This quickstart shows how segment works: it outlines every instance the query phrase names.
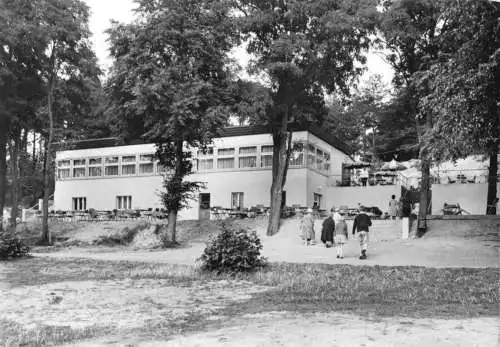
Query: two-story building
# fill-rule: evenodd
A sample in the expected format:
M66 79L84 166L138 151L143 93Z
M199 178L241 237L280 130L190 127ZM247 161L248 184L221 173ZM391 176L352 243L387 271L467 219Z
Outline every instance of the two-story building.
M56 179L54 201L54 210L86 210L92 208L97 210L162 208L162 204L159 195L162 190L163 170L154 158L155 144L145 144L116 146L113 139L83 141L72 144L71 150L58 151L56 155ZM195 172L186 179L205 183L205 188L201 190L197 201L192 201L190 207L180 213L180 219L197 219L211 207L234 208L247 208L258 205L270 206L270 188L272 180L272 164L273 148L272 137L267 128L262 126L227 127L205 152L191 147ZM347 148L341 143L320 128L310 126L302 129L294 129L292 139L295 149L291 158L285 188L286 205L312 206L316 204L321 208L326 208L324 196L325 189L331 177L340 177L342 173L342 164L350 161Z

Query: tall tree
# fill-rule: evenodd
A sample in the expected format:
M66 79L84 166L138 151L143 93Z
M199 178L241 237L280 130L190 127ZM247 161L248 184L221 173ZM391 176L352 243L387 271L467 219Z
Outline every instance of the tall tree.
M97 60L89 40L91 34L88 28L89 12L88 7L80 0L40 0L32 2L33 10L36 14L39 44L43 45L41 51L37 52L40 71L44 84L44 89L47 97L46 101L48 121L46 134L46 151L44 165L43 221L42 242L51 243L48 224L48 206L50 194L50 181L53 176L53 170L52 145L54 140L55 110L59 82L64 81L64 86L69 86L73 83L78 83L89 76L96 77L100 72L97 66Z
M432 128L432 115L419 113L417 108L419 96L415 87L416 74L429 68L429 61L436 57L438 52L438 45L437 38L444 28L438 25L443 8L445 0L388 0L383 2L383 14L380 28L383 35L385 47L391 51L387 58L395 71L394 81L397 88L405 88L412 97L410 104L411 115L415 120L419 143L419 154L422 164L421 188L418 221L418 228L421 233L426 231L426 217L430 201L430 157L424 142Z
M425 95L420 101L420 112L433 116L434 124L426 145L431 157L437 161L458 159L473 154L484 154L489 158L488 189L486 207L486 214L496 214L495 200L497 195L498 156L500 141L500 3L484 0L467 0L457 2L446 8L442 15L447 29L439 38L440 56L433 61L430 69L420 75L419 85Z
M332 93L336 91L348 94L350 82L362 72L362 68L354 66L356 61L364 63L363 51L370 46L369 36L373 31L376 18L376 1L365 0L347 1L328 0L324 1L274 0L241 0L235 2L242 14L240 18L241 28L248 41L248 51L257 57L252 67L254 71L265 72L271 83L273 107L259 122L267 125L271 128L273 141L273 161L271 194L271 213L267 230L267 235L273 235L279 231L283 190L286 178L292 146L292 135L290 124L303 124L310 121L320 121L326 112L324 98L325 91Z
M227 67L228 54L238 36L230 16L228 2L223 0L202 1L196 0L141 0L137 10L140 20L130 25L114 25L110 31L111 55L115 59L107 87L112 103L110 111L116 115L114 122L123 136L139 136L146 140L157 144L157 158L167 170L164 181L165 193L161 195L168 214L168 230L173 242L176 242L176 224L178 211L183 207L200 186L199 182L188 182L184 178L192 172L189 147L205 147L226 123L232 101L230 96L231 74ZM131 133L130 125L138 126Z
M33 37L35 30L33 24L34 13L29 10L30 2L26 0L15 1L11 0L0 1L0 221L3 220L3 213L7 188L7 163L6 159L8 142L13 140L15 147L19 144L21 131L31 126L34 115L34 108L41 96L40 81L34 52L38 51L37 41ZM14 167L17 167L17 150L12 152L14 155ZM3 224L0 222L0 232ZM13 185L17 187L17 182Z

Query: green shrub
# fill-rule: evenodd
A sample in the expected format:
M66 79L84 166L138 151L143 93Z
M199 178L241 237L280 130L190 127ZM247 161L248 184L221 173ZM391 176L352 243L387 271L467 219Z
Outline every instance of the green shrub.
M29 255L30 248L26 245L22 239L11 233L5 232L0 233L0 259L18 258L21 257Z
M202 263L202 269L210 271L225 272L231 273L252 271L267 265L267 260L261 256L262 244L255 231L248 231L240 227L234 228L226 224L222 224L220 232L210 239L203 253L199 259Z

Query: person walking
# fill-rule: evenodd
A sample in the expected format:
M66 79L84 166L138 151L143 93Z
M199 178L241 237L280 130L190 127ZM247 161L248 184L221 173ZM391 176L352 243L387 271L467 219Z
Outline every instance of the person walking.
M367 257L366 253L368 246L368 238L369 228L372 224L370 217L364 213L360 212L355 217L353 225L352 233L354 236L357 231L361 249L361 254L359 259L366 259Z
M334 209L332 208L329 213L328 217L324 220L322 226L321 241L325 244L326 248L328 248L332 247L334 241L334 237L335 223L333 217L334 213Z
M313 215L313 211L310 207L306 214L301 221L301 226L300 226L303 237L305 241L305 245L308 246L314 242L315 238L314 223Z
M398 214L398 202L395 198L397 197L394 195L393 196L392 194L391 199L389 202L389 214L391 219L396 219L396 218Z
M338 211L334 213L333 218L335 224L334 237L335 247L336 245L337 258L343 259L343 245L347 242L348 238L348 228L343 216L342 216Z

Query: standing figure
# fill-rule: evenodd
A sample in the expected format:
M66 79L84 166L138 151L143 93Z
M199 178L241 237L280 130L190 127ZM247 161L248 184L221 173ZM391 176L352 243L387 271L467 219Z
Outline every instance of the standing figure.
M314 222L313 215L313 211L310 207L307 211L307 213L303 218L301 222L301 231L303 235L303 237L305 241L305 245L308 246L312 243L313 243L315 239Z
M361 211L360 213L355 216L352 232L353 236L357 230L361 249L361 254L359 259L366 259L368 255L366 255L368 244L368 238L369 228L372 224L370 217Z
M397 197L394 195L393 196L392 194L391 199L389 202L389 214L391 218L392 219L396 219L396 218L398 214L398 202L395 198Z
M362 184L362 186L367 186L367 182L369 177L368 171L367 170L363 170L360 175L361 180Z
M347 242L348 238L348 228L346 223L344 217L337 212L335 212L333 216L334 221L335 225L334 236L334 240L336 247L337 254L337 258L343 259L343 245Z
M328 248L332 247L334 240L334 231L336 226L335 225L334 218L333 220L334 209L332 208L329 213L328 217L323 221L321 237L321 241L325 244L326 248Z

